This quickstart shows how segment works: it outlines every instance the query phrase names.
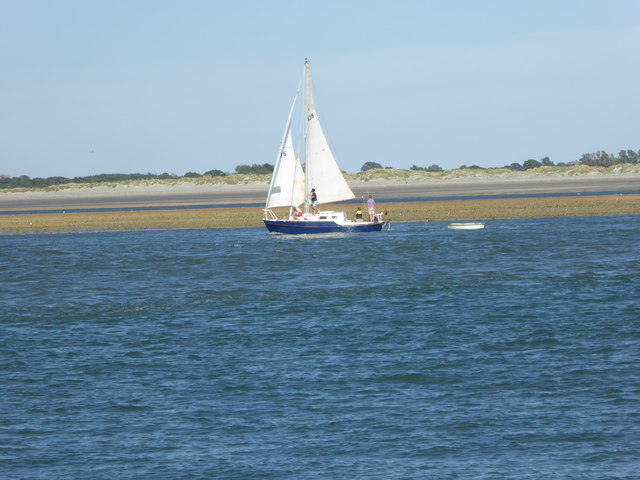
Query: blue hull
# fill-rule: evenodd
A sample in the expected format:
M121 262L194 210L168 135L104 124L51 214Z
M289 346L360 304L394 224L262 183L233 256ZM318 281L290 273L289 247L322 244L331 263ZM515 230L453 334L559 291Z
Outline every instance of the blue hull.
M331 221L324 222L312 221L314 222L300 221L272 220L264 220L265 225L270 233L293 234L308 234L331 233L351 233L374 232L381 231L386 222L371 224L359 224L343 226Z

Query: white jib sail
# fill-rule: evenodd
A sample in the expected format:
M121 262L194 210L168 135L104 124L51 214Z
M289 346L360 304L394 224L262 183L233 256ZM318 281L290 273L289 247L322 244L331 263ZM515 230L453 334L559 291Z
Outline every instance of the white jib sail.
M355 197L343 176L331 151L320 124L311 91L310 68L306 62L305 79L305 95L307 127L306 134L306 160L305 164L306 184L308 189L315 188L319 203L328 203L351 199Z
M304 184L304 175L299 160L296 156L294 150L291 137L291 117L295 101L294 100L285 129L284 137L279 150L271 180L265 208L283 207L286 206L297 206L302 204L305 199Z

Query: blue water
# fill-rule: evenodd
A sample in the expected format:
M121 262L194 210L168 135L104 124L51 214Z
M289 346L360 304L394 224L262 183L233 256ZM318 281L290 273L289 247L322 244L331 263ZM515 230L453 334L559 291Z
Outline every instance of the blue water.
M640 479L640 216L492 221L481 231L449 231L444 222L395 224L389 233L292 237L267 235L264 229L198 230L10 235L0 235L0 478L22 479Z

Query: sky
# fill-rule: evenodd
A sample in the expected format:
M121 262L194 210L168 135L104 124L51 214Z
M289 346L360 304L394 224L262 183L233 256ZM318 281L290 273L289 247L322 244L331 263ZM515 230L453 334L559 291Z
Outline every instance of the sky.
M583 153L640 148L640 3L636 0L552 0L522 1L372 0L301 2L278 0L0 0L0 175L32 177L83 176L105 173L202 173L215 169L232 173L237 165L274 163L289 109L299 82L305 57L310 58L318 116L341 169L355 173L368 161L395 168L438 165L447 170L466 165L497 167L547 157L556 163L578 160Z

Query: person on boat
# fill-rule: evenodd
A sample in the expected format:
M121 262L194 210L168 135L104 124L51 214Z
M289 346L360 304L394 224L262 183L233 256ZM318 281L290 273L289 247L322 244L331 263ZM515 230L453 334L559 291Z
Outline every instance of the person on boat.
M373 195L369 195L369 197L367 201L368 210L371 222L374 222L375 218L375 201L372 196Z
M358 221L363 221L362 210L360 207L358 207L355 216L355 220Z
M297 206L293 207L291 207L291 211L289 220L299 220L301 216L302 218L303 213L301 209Z
M317 195L314 188L312 188L311 191L310 196L311 206L314 214L320 213L317 207L318 206L318 202Z

